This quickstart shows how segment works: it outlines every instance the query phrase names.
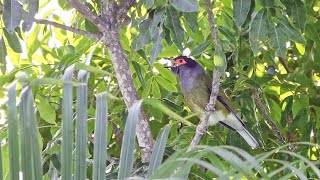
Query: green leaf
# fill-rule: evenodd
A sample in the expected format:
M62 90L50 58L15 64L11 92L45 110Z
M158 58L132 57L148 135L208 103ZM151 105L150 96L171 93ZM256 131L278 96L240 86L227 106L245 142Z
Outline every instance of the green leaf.
M5 63L6 61L6 59L5 59L7 55L7 51L5 43L3 38L1 38L0 41L0 63Z
M154 0L146 0L145 4L146 4L147 9L150 9L153 5L154 4Z
M153 78L149 78L146 83L146 85L142 93L142 98L146 98L149 94L151 87L151 83L152 85Z
M303 131L307 130L305 129L309 121L309 117L308 112L306 108L304 108L300 110L293 120L291 125L290 127L290 131L293 132L296 130L294 129L300 129L298 130ZM303 128L303 129L300 128L304 127Z
M143 100L146 104L148 104L157 109L166 114L172 118L189 126L196 127L196 126L189 121L184 118L180 116L170 109L164 105L161 101L149 98L147 98ZM155 82L154 84L156 84Z
M222 26L220 27L218 28L220 29L218 29L220 33L224 35L227 39L229 41L232 43L236 43L236 41L235 36L236 36L235 32L230 30L229 28Z
M140 32L139 37L135 43L136 44L135 46L135 50L139 50L144 46L149 43L150 43L152 37L151 36L150 30L150 26L152 22L153 21L149 18L147 19L140 24Z
M282 18L278 20L278 24L279 22L281 29L282 27L282 30L290 40L291 40L298 43L305 44L306 42L303 36L302 37L302 33L299 30L294 28L290 25L288 20L286 18Z
M276 25L273 23L271 26L270 30L271 30L270 38L271 40L270 45L273 49L277 50L276 51L275 55L277 56L284 57L286 56L287 49L286 48L286 40L285 35L280 27Z
M185 18L187 26L194 32L196 32L198 29L198 12L184 12L183 15L184 19Z
M281 109L278 103L271 99L269 99L269 104L270 112L273 112L269 114L271 114L271 118L275 121L280 122L281 116Z
M154 98L161 98L161 94L157 81L153 81L152 86L152 94Z
M61 175L62 179L72 179L72 165L73 159L72 155L73 149L73 99L73 88L72 84L67 82L73 81L72 80L74 68L73 64L66 69L62 79L66 81L63 86L62 110L62 139L61 166L61 171L62 169Z
M170 123L163 128L161 130L159 133L155 143L151 157L147 174L147 177L150 177L154 171L160 167L162 160L163 159L166 146L167 139L170 131L171 125Z
M163 68L165 67L161 64L155 64L154 66L165 79L171 81L169 82L173 82L171 83L175 85L177 84L176 76L167 68Z
M152 19L152 22L150 26L150 32L152 40L155 42L155 41L158 37L161 32L160 33L161 28L159 28L159 23L161 24L160 27L162 26L162 21L163 23L165 9L163 8L159 10L156 10L154 15Z
M309 107L309 96L304 94L299 94L301 95L294 96L292 111L293 117L294 119L300 111L307 107Z
M162 44L162 40L164 36L164 33L162 33L158 35L154 41L154 43L151 49L151 57L150 64L152 67L156 59L162 50L163 48Z
M175 86L171 83L167 81L167 80L160 76L156 76L156 81L163 87L167 90L171 92L176 92L178 91L176 87L177 86Z
M249 32L249 38L251 45L252 50L256 56L260 50L260 44L266 41L269 29L269 27L267 19L267 14L265 10L263 9L261 10L260 10L253 20L251 26L251 28Z
M212 43L211 41L206 41L200 44L191 51L190 56L196 56L204 52Z
M10 33L5 29L3 29L4 34L7 40L10 47L11 47L14 52L18 53L22 53L21 45L17 36L15 32Z
M38 40L38 36L40 28L40 26L37 26L29 35L26 41L27 46L28 60L32 61L32 55L37 51L40 46L40 41Z
M219 69L220 72L224 72L227 66L226 58L225 55L222 50L221 47L217 46L219 47L216 47L214 54L214 62L215 66Z
M184 31L180 24L179 18L179 14L178 13L172 6L168 6L166 10L166 13L167 17L165 22L165 26L170 30L170 34L171 38L174 43L179 49L181 51L183 50L182 43L184 39Z
M88 104L88 87L87 83L88 83L89 74L90 73L85 70L79 70L77 77L78 82L83 83L83 85L78 86L77 89L76 113L76 137L75 148L76 146L75 153L75 179L85 179L87 175L86 174L86 167L87 169L86 162L87 140L88 129L87 124L88 114L87 110ZM87 56L85 60L84 64L89 65L92 59L93 54L97 46L93 46ZM97 168L93 168L94 172L95 172ZM98 100L97 98L97 102L98 104ZM95 122L97 123L97 119Z
M105 161L106 155L106 151L107 143L106 145L107 127L107 121L108 123L107 114L108 114L107 109L107 98L106 93L101 93L97 95L96 107L96 119L95 123L94 140L94 150L93 179L98 180L103 180L105 179L106 159ZM85 151L82 155L85 159L86 156ZM135 137L135 133L131 136ZM137 117L134 118L138 119Z
M119 166L118 180L119 179L124 179L131 176L132 167L133 167L134 150L136 133L136 128L137 124L139 121L139 117L141 106L142 100L139 100L133 104L129 110L129 112L125 127L122 144L121 151Z
M142 86L144 89L146 85L145 80L142 73L141 68L139 64L140 63L135 62L137 61L132 61L132 64L137 75L139 80L142 85Z
M29 31L31 28L34 21L34 17L38 11L39 5L38 6L39 1L37 0L26 0L28 1L23 1L26 6L27 4L27 9L22 11L23 16L23 22L22 27L23 31Z
M235 0L233 1L234 19L236 26L241 27L243 25L247 18L249 13L251 4L251 0Z
M292 17L294 26L298 28L302 31L304 31L307 20L306 6L305 5L304 1L300 0L282 0L285 6L286 6L286 10L288 14L288 15Z
M9 159L9 169L10 173L9 175L11 179L19 179L19 160L20 156L19 149L19 138L18 133L19 129L18 124L18 119L16 103L16 81L15 81L9 86L8 93L8 129Z
M12 34L15 28L15 27L19 26L22 16L22 6L19 2L18 0L4 0L3 9L3 19L6 29Z
M42 118L47 122L51 124L55 124L56 117L56 113L54 107L50 105L47 99L43 98L42 97L38 95L36 98L40 101L38 102L37 103L38 111L39 111L41 118Z
M170 0L170 2L174 7L183 12L195 12L199 10L199 2L196 0Z
M23 179L42 179L42 170L40 150L40 146L38 134L38 129L33 99L34 100L32 91L31 91L30 87L26 86L21 92L20 113L20 124L21 132L20 130L21 148L21 165L22 169Z
M104 74L109 76L114 77L115 75L106 71L100 69L96 67L89 65L84 64L86 63L75 63L74 65L76 70L84 70L88 71L92 73L100 74Z

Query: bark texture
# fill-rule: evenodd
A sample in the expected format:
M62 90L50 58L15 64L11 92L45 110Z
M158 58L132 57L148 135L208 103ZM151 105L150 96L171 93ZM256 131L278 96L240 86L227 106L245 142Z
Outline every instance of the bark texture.
M133 82L129 65L121 44L119 38L119 31L110 31L105 34L105 38L103 39L103 43L107 45L108 51L116 73L116 77L123 97L127 107L131 107L135 101L139 99L136 89ZM137 131L136 133L138 138L138 142L140 147L142 151L142 156L144 161L149 161L152 152L153 146L153 141L151 132L147 118L142 109L140 115L140 120L137 126Z

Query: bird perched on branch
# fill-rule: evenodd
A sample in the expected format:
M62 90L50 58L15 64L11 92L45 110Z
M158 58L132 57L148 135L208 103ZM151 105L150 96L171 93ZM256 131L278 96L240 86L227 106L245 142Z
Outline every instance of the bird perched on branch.
M185 56L180 56L170 60L175 64L169 67L173 73L178 75L180 87L183 95L185 103L193 112L198 114L199 119L202 120L205 118L205 108L209 100L211 92L212 86L212 79L207 75L202 67L194 60ZM208 125L214 125L218 123L223 125L231 130L238 132L251 147L255 148L259 146L258 142L254 138L245 127L244 123L232 108L228 98L225 94L223 90L220 88L215 107L215 111L211 114L208 121Z

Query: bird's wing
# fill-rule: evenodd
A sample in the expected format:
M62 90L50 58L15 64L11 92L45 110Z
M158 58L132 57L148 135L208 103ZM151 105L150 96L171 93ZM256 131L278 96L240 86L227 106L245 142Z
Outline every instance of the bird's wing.
M226 96L224 97L223 98L224 92L221 92L220 94L221 89L219 92L219 95L217 96L217 100L230 112L234 114L235 116L239 121L240 123L241 121L241 123L245 128L245 125L243 121L241 119L237 114L227 102L227 100L228 100ZM222 97L221 95L222 93Z
M221 103L220 107L222 106L227 110L233 114L235 115L235 116L244 127L246 127L245 126L244 122L241 119L233 109L230 104L231 104L228 98L225 94L222 88L220 86L219 88L219 92L217 98L218 102L216 102L216 106L219 106L219 103ZM208 77L206 82L209 95L210 97L212 86L212 82L211 78ZM235 129L225 123L220 121L219 123L220 123L229 129L234 131Z

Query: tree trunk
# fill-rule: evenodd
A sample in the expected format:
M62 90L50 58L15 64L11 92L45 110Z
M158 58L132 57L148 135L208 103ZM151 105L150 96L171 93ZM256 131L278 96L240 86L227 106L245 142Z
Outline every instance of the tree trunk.
M117 80L123 97L126 105L129 109L133 105L135 101L139 99L136 89L133 82L129 65L119 38L119 31L115 30L107 31L102 41L107 46L108 50L116 75ZM147 118L143 110L141 110L140 116L140 120L138 124L136 133L139 145L142 151L142 160L147 163L150 159L153 147L153 140L151 132Z

